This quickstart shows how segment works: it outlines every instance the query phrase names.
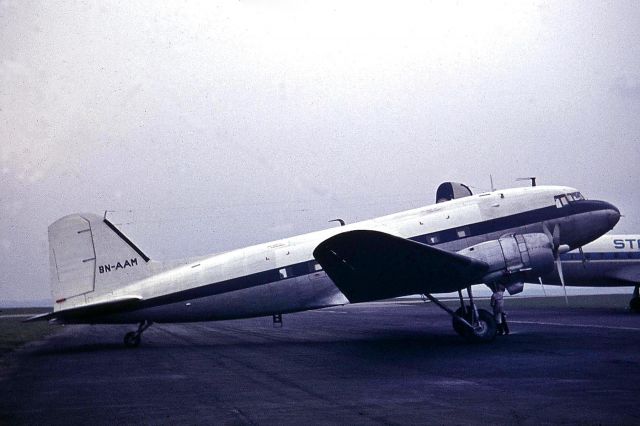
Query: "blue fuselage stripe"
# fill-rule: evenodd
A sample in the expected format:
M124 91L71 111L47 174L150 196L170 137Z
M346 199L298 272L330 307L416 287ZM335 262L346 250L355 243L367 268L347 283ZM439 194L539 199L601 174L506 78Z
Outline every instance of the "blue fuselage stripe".
M589 260L640 260L640 251L633 252L627 251L608 251L606 252L584 252L584 259ZM583 261L583 256L579 252L575 253L571 252L560 255L561 260L566 261Z
M583 207L578 206L581 202L577 202L562 208L552 206L476 223L457 226L453 228L442 230L436 233L440 239L435 246L470 237L521 228L523 233L525 226L540 223L544 221L553 220L573 214L596 210L600 205L592 205L586 200ZM225 293L276 282L282 279L279 272L282 268L287 270L286 280L308 275L318 271L313 268L318 263L314 260L309 261L292 264L219 282L213 283L150 299L141 302L140 307L150 307L164 304L189 300ZM414 241L426 244L428 235L433 237L434 233L428 233L408 238ZM470 234L459 238L457 230L464 226L470 230Z

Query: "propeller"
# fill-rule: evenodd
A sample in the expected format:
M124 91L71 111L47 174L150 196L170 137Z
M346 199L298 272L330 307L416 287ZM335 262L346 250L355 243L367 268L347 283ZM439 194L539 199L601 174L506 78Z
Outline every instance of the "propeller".
M550 232L548 226L544 222L543 227L544 232L552 243L552 250L561 284L564 292L565 302L568 307L568 299L563 272L562 263L559 255L566 252L570 250L569 246L560 244L560 227L558 224L554 225L553 233Z

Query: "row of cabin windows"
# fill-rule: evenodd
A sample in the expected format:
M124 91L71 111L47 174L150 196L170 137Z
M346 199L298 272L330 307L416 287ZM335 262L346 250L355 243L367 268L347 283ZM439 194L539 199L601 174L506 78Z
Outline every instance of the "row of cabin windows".
M443 233L433 233L425 235L425 240L427 244L432 245L439 244L443 242ZM457 238L463 238L471 236L471 230L469 226L465 226L458 228L454 231ZM449 233L452 231L447 231L445 232Z
M293 266L278 269L279 279L284 279L294 277L297 271L299 276L308 273L313 273L322 271L322 266L316 261L307 262L306 267L296 265L295 269L306 269L295 271ZM584 259L589 260L637 259L640 259L640 251L636 252L600 252L584 253ZM441 235L437 233L426 235L426 242L431 245L438 244L441 240ZM470 228L466 226L456 229L456 233L459 238L470 237ZM583 260L581 253L569 253L561 255L564 260Z
M584 259L589 260L612 260L617 259L621 260L630 259L640 259L640 251L635 252L598 252L584 253ZM297 271L299 276L308 273L313 273L322 271L322 266L316 261L307 262L306 268L301 265L296 265L295 269L306 269L304 270L295 271L293 266L278 269L279 279L284 279L294 277ZM579 253L567 253L562 255L563 260L583 260L583 256ZM427 235L427 243L431 245L440 243L440 235L436 233ZM457 228L456 232L459 238L470 236L469 227Z
M301 265L291 266L279 269L278 272L279 279L284 279L289 278L300 275L305 275L309 273L313 273L322 271L322 266L316 261L307 262L306 267Z
M570 203L576 201L585 200L584 196L579 192L575 192L566 194L559 195L554 197L556 206L558 208L564 207Z

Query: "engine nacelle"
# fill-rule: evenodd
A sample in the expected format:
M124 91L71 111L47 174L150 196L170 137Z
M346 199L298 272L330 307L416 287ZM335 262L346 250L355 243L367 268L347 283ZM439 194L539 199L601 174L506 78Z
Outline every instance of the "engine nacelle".
M519 293L522 289L525 278L531 279L543 275L552 271L554 267L554 257L552 244L547 236L542 233L531 233L527 234L515 234L502 237L497 240L492 240L469 247L457 253L485 262L489 265L489 271L482 277L481 282L488 284L500 284L507 288L510 294Z

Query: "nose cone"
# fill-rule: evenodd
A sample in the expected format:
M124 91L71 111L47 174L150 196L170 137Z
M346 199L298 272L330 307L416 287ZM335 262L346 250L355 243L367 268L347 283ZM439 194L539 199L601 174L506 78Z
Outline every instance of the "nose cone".
M594 200L584 200L573 203L574 213L571 219L561 234L561 243L566 244L573 248L579 247L592 241L609 231L617 224L620 218L620 213L617 207L610 203L604 201Z
M621 216L620 212L618 208L612 204L608 203L605 204L607 204L609 208L607 210L608 221L610 229L612 229L618 222Z

